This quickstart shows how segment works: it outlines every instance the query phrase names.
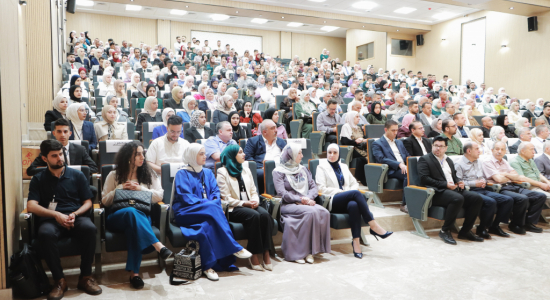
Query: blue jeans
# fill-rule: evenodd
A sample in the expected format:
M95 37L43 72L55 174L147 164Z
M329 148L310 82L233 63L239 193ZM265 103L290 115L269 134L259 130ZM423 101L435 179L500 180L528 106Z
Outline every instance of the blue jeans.
M513 198L507 195L497 193L481 188L471 188L470 190L477 193L482 197L483 201L482 207L479 215L480 221L479 229L484 230L492 226L496 227L501 223L508 223L509 218L512 211L513 206L514 202Z
M128 253L127 258L126 270L138 273L142 259L142 254L146 254L151 253L154 249L153 244L159 242L152 229L150 217L144 213L132 207L121 209L107 216L106 223L106 227L113 232L121 232L125 233L127 244L127 249Z

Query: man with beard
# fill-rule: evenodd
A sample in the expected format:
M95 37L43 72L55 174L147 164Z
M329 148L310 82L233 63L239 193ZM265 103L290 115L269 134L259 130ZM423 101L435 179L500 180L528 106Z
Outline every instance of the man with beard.
M180 137L181 133L183 129L181 116L173 115L167 121L167 132L164 137L161 137L154 140L149 147L147 153L147 162L152 169L159 175L161 174L161 165L165 163L182 163L184 149L189 146L189 142Z

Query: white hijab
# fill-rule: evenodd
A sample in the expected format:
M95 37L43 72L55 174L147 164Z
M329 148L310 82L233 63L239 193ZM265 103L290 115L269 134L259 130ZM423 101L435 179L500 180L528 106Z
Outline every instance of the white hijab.
M298 162L296 162L296 158L301 150L301 146L297 144L287 144L283 150L280 157L280 165L276 167L274 171L276 171L285 174L288 181L292 188L297 192L302 195L306 196L309 190L309 186L307 172L304 167Z
M147 97L144 103L144 106L143 113L146 113L150 115L150 116L154 118L156 115L157 111L153 109L152 108L151 106L153 101L157 100L157 98L150 96L151 97Z
M187 164L188 165L186 168L187 170L198 173L202 171L203 166L198 164L197 161L197 157L198 153L205 147L203 145L195 143L191 143L189 146L184 149L182 157L183 162Z
M81 107L86 108L86 104L83 102L80 103L74 103L70 105L67 109L67 117L71 122L73 125L73 131L77 130L75 131L81 132L82 130L83 125L84 121L79 119L78 111ZM74 134L75 140L80 137L78 137L76 133L75 136ZM80 139L82 138L81 136Z
M62 114L65 119L66 117L67 109L63 110L61 109L60 104L63 99L69 100L66 97L61 94L57 94L52 103L53 104L53 108Z
M166 127L166 129L168 125L167 122L167 116L170 111L174 113L175 115L175 111L171 108L165 108L164 110L163 108L162 115L162 120L164 124Z

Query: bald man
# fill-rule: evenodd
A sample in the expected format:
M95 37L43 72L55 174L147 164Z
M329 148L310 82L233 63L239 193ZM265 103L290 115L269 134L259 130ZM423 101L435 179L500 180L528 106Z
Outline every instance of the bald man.
M490 131L493 126L494 126L494 122L492 118L488 116L483 118L482 119L482 130L484 138L490 138Z

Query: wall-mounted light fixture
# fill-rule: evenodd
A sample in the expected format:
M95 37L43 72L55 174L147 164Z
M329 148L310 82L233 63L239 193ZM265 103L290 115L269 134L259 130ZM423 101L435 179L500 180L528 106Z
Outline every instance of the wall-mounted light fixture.
M500 46L504 48L508 46L506 44L502 44L504 45L502 45Z
M21 5L26 6L27 4L27 2L23 0L20 0L19 3Z
M446 38L442 38L442 41L446 41Z

